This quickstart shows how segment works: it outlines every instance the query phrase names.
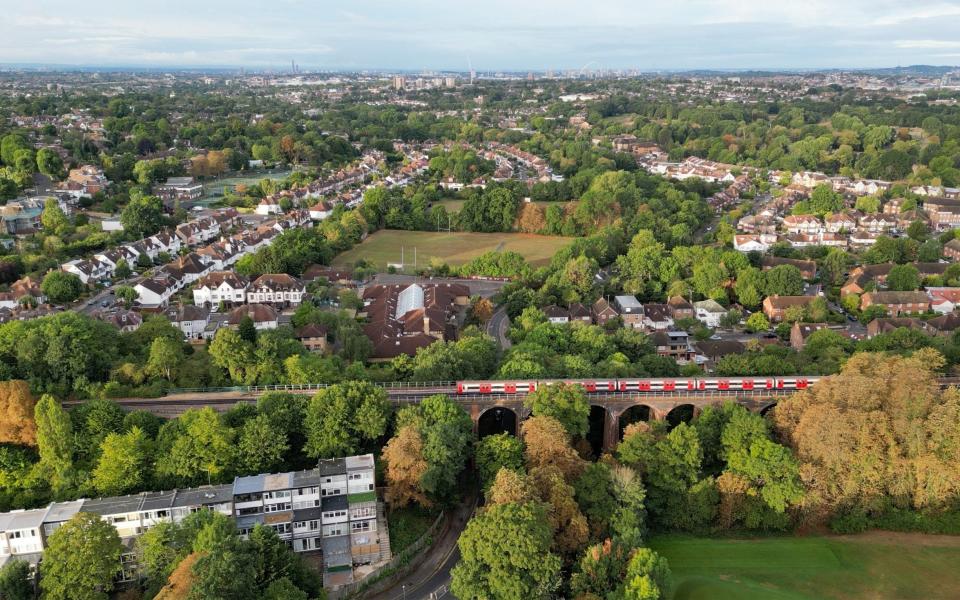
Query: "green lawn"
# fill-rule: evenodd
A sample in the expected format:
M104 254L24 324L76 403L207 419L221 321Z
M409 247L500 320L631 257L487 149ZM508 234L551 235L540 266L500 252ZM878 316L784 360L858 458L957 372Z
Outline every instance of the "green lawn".
M935 536L881 534L849 537L791 537L744 540L734 539L713 539L673 536L657 537L650 540L650 546L668 559L674 580L673 600L811 600L828 599L861 600L924 600L960 598L960 539Z
M546 265L557 251L571 242L572 238L513 233L420 232L414 231L381 230L371 235L363 242L352 249L337 256L333 261L334 266L351 266L361 259L369 261L378 269L385 270L388 263L401 263L401 247L407 271L412 273L415 247L417 267L429 266L431 258L436 257L453 266L461 265L488 251L514 251L520 253L534 266Z

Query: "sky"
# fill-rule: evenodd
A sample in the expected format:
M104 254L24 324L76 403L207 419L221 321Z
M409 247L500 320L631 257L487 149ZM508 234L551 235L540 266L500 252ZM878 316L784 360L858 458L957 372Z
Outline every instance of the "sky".
M0 0L0 63L99 66L288 68L293 59L304 69L341 69L467 70L471 64L477 71L569 69L637 69L641 70L874 68L917 64L960 65L960 0L494 0L465 2L461 0L189 0Z

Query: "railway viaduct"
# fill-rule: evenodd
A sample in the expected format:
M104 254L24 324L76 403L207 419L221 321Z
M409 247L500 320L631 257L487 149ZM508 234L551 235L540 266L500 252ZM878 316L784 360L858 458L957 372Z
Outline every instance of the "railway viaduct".
M609 449L617 444L625 427L632 422L654 420L687 421L708 405L734 401L755 412L766 412L781 398L795 392L789 390L712 391L635 392L603 392L590 394L591 413L590 418L592 440L598 448ZM395 407L414 404L431 395L446 394L455 399L470 415L478 434L483 435L505 431L515 435L520 433L520 423L529 416L530 411L524 405L525 394L457 395L452 387L427 385L387 387L388 397ZM127 410L146 410L161 417L174 417L191 408L211 407L222 412L239 403L254 403L262 394L276 392L311 395L321 386L272 386L210 391L186 391L156 398L122 398L115 401Z

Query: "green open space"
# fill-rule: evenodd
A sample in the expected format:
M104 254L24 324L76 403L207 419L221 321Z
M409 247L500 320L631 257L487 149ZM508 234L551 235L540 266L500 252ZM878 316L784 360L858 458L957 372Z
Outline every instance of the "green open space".
M531 265L540 266L547 264L557 251L571 242L573 238L516 233L421 232L417 231L381 230L373 234L352 249L337 256L333 261L333 266L350 267L360 260L370 261L377 269L386 269L389 263L401 263L401 255L405 266L404 271L414 272L414 253L416 248L416 267L427 267L435 257L452 266L461 265L489 251L514 251L524 256Z
M207 202L221 199L224 194L224 189L232 189L238 185L242 185L251 186L259 183L262 179L281 180L292 174L292 170L288 170L263 171L233 176L228 176L204 181L204 194L200 202Z
M395 555L415 543L430 527L436 519L439 513L435 511L426 509L416 505L410 505L403 508L390 511L387 516L391 546L391 550Z
M668 560L673 576L673 600L818 600L822 599L871 600L954 599L960 597L960 538L914 534L879 534L875 535L832 537L780 537L756 539L721 539L680 536L665 536L652 538L649 545Z

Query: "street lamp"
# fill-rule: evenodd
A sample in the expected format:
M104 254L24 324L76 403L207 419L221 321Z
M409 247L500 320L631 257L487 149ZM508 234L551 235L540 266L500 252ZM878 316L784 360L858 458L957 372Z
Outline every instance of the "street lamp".
M403 600L406 600L406 585L402 585L402 588Z

